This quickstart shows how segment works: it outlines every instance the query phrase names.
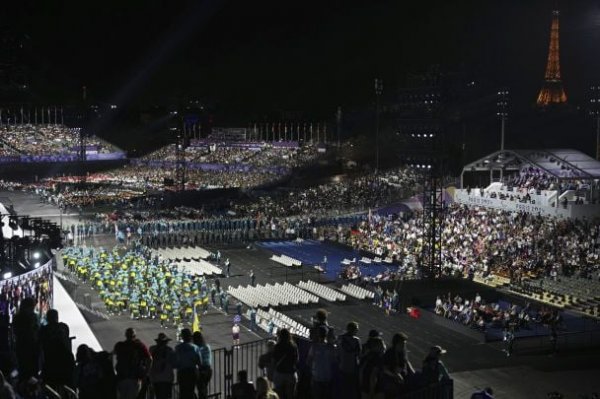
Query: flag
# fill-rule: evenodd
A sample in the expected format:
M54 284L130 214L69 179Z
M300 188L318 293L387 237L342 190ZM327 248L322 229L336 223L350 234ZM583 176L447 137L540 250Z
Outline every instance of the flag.
M192 332L201 331L200 315L202 312L200 307L202 306L206 306L208 304L209 300L208 295L207 295L202 298L194 302L193 309L193 313Z

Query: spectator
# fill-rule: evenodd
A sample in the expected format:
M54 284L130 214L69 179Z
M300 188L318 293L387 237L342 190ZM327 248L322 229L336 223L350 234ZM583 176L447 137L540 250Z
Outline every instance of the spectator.
M276 392L280 395L282 399L295 399L296 387L298 379L297 370L297 366L299 358L298 348L293 341L289 330L283 328L278 331L278 340L274 348L273 353L274 371L273 380ZM260 392L258 384L256 390Z
M56 391L60 393L63 385L72 386L72 378L75 364L71 348L71 341L69 335L69 328L66 323L59 322L59 314L55 309L51 309L46 313L47 325L40 327L39 337L44 361L43 363L42 374L44 379L44 383L49 385Z
M437 383L440 381L450 379L449 373L445 366L441 360L441 355L446 353L446 350L445 350L439 346L433 346L423 362L422 372L424 381L426 385Z
M232 334L233 346L237 348L239 346L240 340L240 326L236 323L235 322L232 328Z
M404 380L406 380L414 375L415 371L407 356L406 343L408 338L406 334L402 333L398 333L393 336L391 346L383 356L388 360L388 364L394 369L394 371L400 374Z
M34 311L35 305L34 298L28 297L21 301L19 310L15 316L13 322L13 328L16 344L16 350L18 365L19 379L25 381L31 377L37 375L39 364L39 342L38 338L39 330L39 323L38 318Z
M324 309L318 309L315 314L313 318L313 327L310 331L310 339L314 342L318 337L318 330L320 326L325 326L328 332L327 336L327 340L332 343L335 342L335 336L333 328L329 326L327 319L327 311Z
M12 387L6 380L3 373L0 370L0 399L16 399L16 396L14 391Z
M135 331L133 328L128 328L125 333L126 340L117 343L114 348L114 353L116 356L116 366L115 366L117 381L117 388L119 399L136 399L142 388L142 384L148 376L152 360L149 350L140 340L136 338Z
M267 377L269 381L273 381L274 368L273 353L276 343L274 340L268 340L266 344L267 352L261 355L260 356L258 362L258 367L262 370L263 376Z
M256 396L256 391L252 382L248 382L248 375L247 370L239 370L237 374L237 383L233 384L231 389L232 395L232 399L254 399Z
M213 374L212 363L212 351L210 345L206 341L202 333L198 331L193 333L193 341L195 345L197 345L200 351L201 360L201 364L199 367L198 380L197 387L199 399L204 399L208 397L208 386Z
M192 341L192 333L190 329L184 328L181 332L181 336L182 342L175 347L177 374L177 378L179 385L180 399L194 399L194 393L197 382L198 371L201 364L201 356L200 349Z
M258 377L256 381L256 399L279 399L279 395L274 391L272 389L270 381L265 377Z
M150 347L150 353L153 359L149 377L153 387L156 399L171 399L172 387L174 379L175 354L173 350L167 343L172 340L163 333L159 333L157 338L155 340L157 344Z
M351 322L347 325L345 333L339 336L337 349L341 383L340 387L344 398L352 399L356 397L359 388L358 381L359 361L361 353L361 341L356 335L359 329L357 322Z
M385 352L385 344L379 332L375 330L371 330L369 333L369 338L363 347L362 356L359 369L359 382L361 395L364 397L371 398L375 396L378 382L378 377L382 368L382 358Z
M335 348L327 342L328 327L322 325L318 327L316 340L312 342L307 358L307 362L311 370L311 377L312 399L326 399L330 398L332 393L331 389L331 385L333 377L332 372L334 368L335 358Z
M102 370L100 364L96 361L94 351L86 345L82 344L77 348L76 359L76 365L74 375L75 386L78 391L79 399L103 399L101 388L102 376Z

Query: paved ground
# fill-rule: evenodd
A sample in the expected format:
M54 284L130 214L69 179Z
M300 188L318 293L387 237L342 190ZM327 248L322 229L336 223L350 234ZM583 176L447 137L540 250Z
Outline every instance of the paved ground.
M431 345L440 345L449 350L444 359L455 381L455 398L468 398L475 389L491 386L496 390L496 398L547 398L547 392L560 391L568 398L579 399L579 395L600 392L600 350L563 351L553 356L548 353L548 347L542 342L534 345L526 351L516 347L516 354L508 359L502 351L502 343L485 344L476 333L457 326L451 326L428 314L417 320L398 314L386 316L383 311L366 302L352 299L343 304L326 303L322 306L330 312L330 322L340 332L348 321L355 320L360 323L360 334L363 339L371 328L381 330L388 341L395 332L403 331L409 335L409 357L417 368ZM269 260L270 253L261 249L238 247L221 247L223 258L230 258L233 277L221 279L222 286L248 285L249 281L248 272L253 269L257 277L257 283L289 281L293 282L308 278L319 279L312 271L301 271L291 272ZM150 343L161 329L156 320L132 321L122 316L104 320L87 314L94 332L103 346L109 350L121 338L126 327L134 326L143 340ZM231 316L227 316L214 308L202 321L210 343L216 348L230 345ZM57 209L41 204L32 196L19 193L8 193L17 212L33 216L58 215ZM309 324L315 308L282 310L299 321ZM83 294L88 293L94 297L95 293L84 286L79 286L74 296L77 301L83 301ZM94 240L94 244L111 245L115 243L112 237L99 237ZM247 342L259 337L245 330L242 335L242 341ZM174 329L166 332L174 338ZM100 306L99 300L93 298L95 305ZM76 216L69 216L70 220L77 220Z

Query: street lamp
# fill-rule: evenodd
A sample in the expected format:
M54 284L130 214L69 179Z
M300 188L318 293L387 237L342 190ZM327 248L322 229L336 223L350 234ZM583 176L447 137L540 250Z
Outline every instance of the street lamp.
M600 85L593 85L590 87L589 110L590 116L596 120L596 159L600 161Z
M509 91L506 89L500 89L497 94L497 115L501 122L501 137L500 150L504 152L505 146L505 126L508 115L509 99Z

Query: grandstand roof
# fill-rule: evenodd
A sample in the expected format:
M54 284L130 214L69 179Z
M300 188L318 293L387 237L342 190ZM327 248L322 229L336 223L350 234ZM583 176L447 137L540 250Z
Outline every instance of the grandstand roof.
M561 179L595 179L600 178L600 162L585 154L579 151L571 149L537 149L535 150L509 150L497 151L464 166L463 172L500 170L509 171L519 171L523 166L528 165L538 168L555 177Z

